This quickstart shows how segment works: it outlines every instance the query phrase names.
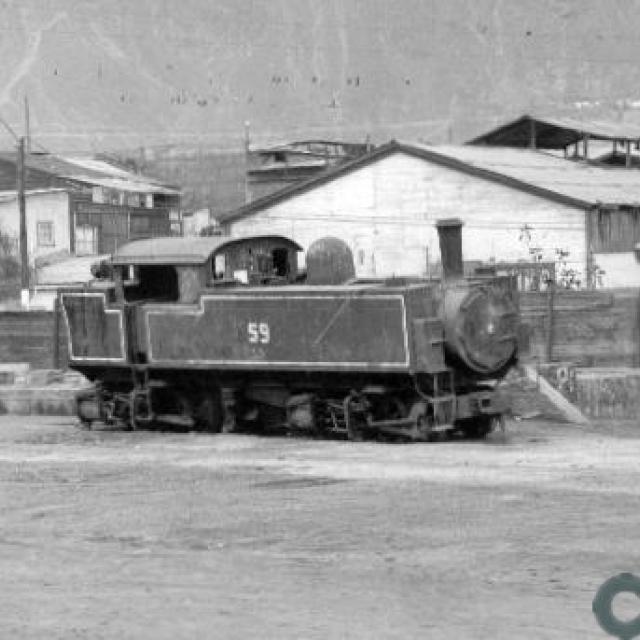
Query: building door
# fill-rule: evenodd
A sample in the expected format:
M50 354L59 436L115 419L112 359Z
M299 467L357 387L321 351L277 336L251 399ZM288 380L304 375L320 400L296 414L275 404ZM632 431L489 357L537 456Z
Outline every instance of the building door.
M76 255L90 255L98 253L98 245L99 231L97 226L89 225L77 225L75 231L75 251Z

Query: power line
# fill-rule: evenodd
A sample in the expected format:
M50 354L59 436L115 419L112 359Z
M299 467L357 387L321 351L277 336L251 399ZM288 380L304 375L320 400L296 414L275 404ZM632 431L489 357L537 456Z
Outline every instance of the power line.
M31 140L31 144L36 146L40 148L43 152L47 154L51 154L52 152L37 141L32 139Z
M0 124L2 124L12 136L15 140L15 141L19 141L19 137L8 123L0 116Z

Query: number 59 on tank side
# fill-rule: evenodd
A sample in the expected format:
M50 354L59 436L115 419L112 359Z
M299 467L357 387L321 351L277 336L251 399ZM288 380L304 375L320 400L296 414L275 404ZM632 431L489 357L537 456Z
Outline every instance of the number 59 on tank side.
M517 361L519 324L517 293L512 278L492 275L464 277L461 247L461 223L455 219L438 222L443 270L442 278L357 279L350 250L342 240L325 237L308 247L305 270L298 270L298 244L282 236L169 238L136 241L122 246L95 274L101 277L85 288L60 294L69 336L70 365L94 382L92 390L78 395L78 416L85 425L97 421L137 428L163 424L214 431L238 429L303 432L316 436L426 440L443 431L483 437L499 424L506 408L496 384Z

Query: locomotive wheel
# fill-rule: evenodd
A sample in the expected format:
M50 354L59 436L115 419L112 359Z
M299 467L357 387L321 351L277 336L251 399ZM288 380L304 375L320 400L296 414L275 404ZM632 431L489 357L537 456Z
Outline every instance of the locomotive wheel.
M411 430L411 435L406 439L409 441L429 441L433 439L435 434L434 429L435 423L433 413L429 411L424 402L417 402L412 407L408 416L413 419L415 423Z
M418 418L416 426L416 431L417 437L414 439L421 441L428 441L434 439L434 419L432 415L423 415Z
M464 430L465 436L472 439L482 439L494 431L500 431L504 432L504 417L501 415L491 415L489 416L479 416L473 419L470 423Z
M128 418L128 427L132 430L147 428L150 424L150 408L149 401L145 394L139 393L134 391L130 401L130 408ZM146 416L143 418L140 416Z
M364 428L366 424L365 409L364 400L356 394L351 394L344 399L343 404L344 417L347 437L349 441L362 441L364 438Z
M504 415L500 414L491 417L490 433L495 432L500 432L501 434L505 434L506 428L505 420Z
M361 429L356 426L353 422L353 417L347 430L347 434L348 440L355 442L360 442L364 440L364 437Z
M364 441L364 435L362 426L364 422L360 416L354 412L350 414L346 423L346 431L348 440L356 442Z
M98 399L95 390L91 390L78 393L75 398L76 408L76 414L79 420L80 424L79 426L84 429L90 429L93 422L99 419Z
M212 392L202 392L194 403L193 416L196 428L212 433L221 433L223 425L223 411L221 402L220 393Z
M473 439L483 439L491 432L492 428L492 418L484 418L481 420L477 420L473 427L470 428L467 432L467 436Z

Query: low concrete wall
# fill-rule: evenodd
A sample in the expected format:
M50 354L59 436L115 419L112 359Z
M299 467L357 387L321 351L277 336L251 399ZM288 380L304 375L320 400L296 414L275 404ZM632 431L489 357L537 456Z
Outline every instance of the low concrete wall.
M58 415L71 416L75 415L75 396L78 390L68 387L29 387L5 386L0 388L0 414L31 415Z
M5 365L7 375L12 372L12 376L6 376L7 381L0 385L0 414L6 414L29 415L34 414L75 416L75 397L77 392L90 387L90 383L82 376L76 372L55 370L24 370L24 365L19 365Z
M594 418L640 419L640 368L596 368L592 369L577 369L575 373L575 402L587 416Z
M581 368L569 363L551 363L537 366L537 371L548 383L559 394L589 418L640 419L640 368L624 367L607 367Z

